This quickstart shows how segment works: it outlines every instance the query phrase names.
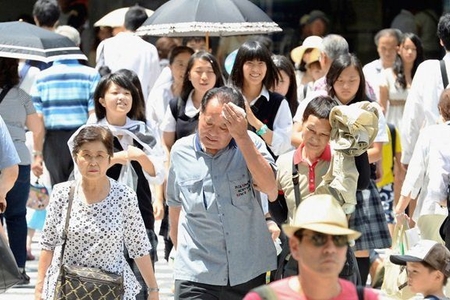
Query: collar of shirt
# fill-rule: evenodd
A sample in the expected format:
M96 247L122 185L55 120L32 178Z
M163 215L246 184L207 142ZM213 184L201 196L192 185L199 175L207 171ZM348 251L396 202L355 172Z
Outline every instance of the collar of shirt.
M202 145L200 141L200 138L198 132L195 133L194 142L194 150L198 152L202 152L206 154L211 155L207 153L206 152ZM215 156L221 153L222 151L233 148L237 148L237 145L234 139L231 139L230 143L224 148L218 151L214 156Z
M263 97L261 96L265 97L266 101L269 101L269 92L265 86L263 85L259 95L254 99L250 102L250 106L254 105L259 98ZM245 96L244 97L245 99Z
M298 164L304 161L305 161L302 156L302 149L304 148L304 144L302 144L295 150L294 155L294 164ZM330 145L327 145L321 156L318 159L313 165L315 165L318 161L322 160L326 161L330 161L331 159L331 150Z
M315 168L318 163L322 160L323 161L330 161L331 159L331 152L330 147L328 144L320 157L313 163L310 165L308 162L308 188L310 193L311 193L315 192L316 184L315 179L316 175L315 174ZM299 147L298 147L294 154L294 162L295 164L299 164L300 162L305 161L302 156L302 150L304 146L304 144L303 144Z

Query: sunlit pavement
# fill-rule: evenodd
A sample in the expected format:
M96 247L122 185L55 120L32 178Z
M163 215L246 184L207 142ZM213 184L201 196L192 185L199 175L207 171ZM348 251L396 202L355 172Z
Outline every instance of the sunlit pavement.
M40 250L38 245L39 233L36 233L33 245L32 246L32 253L36 256L36 260L32 261L27 261L26 266L26 272L30 277L30 285L16 286L11 288L3 294L0 294L0 300L30 300L34 299L34 289L36 281L39 255ZM157 279L160 289L160 300L173 300L173 295L171 289L173 284L172 269L164 259L164 242L161 236L159 236L158 251L159 261L155 265ZM156 234L159 232L159 222L157 222Z

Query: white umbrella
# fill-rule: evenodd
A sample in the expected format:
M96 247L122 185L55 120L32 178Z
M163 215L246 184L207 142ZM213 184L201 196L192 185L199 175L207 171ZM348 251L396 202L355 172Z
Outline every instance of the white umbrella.
M124 7L112 11L107 14L101 18L101 19L94 23L94 26L97 27L107 26L112 27L119 27L123 26L126 12L128 11L130 7ZM149 9L146 9L147 15L150 17L153 13L153 11Z
M137 34L144 35L167 36L179 37L184 36L226 36L239 35L262 34L282 31L278 24L272 21L268 15L257 6L248 0L171 0L155 10L154 14L147 19L137 31Z

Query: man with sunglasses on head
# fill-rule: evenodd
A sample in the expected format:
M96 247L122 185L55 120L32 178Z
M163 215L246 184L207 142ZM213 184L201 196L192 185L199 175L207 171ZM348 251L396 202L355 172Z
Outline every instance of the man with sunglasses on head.
M346 252L350 242L358 238L361 233L348 228L347 218L339 203L330 195L313 195L302 201L297 210L293 222L289 225L284 225L283 230L289 238L289 243L291 254L298 263L299 275L288 277L257 288L247 294L244 300L276 299L281 300L328 299L339 300L366 299L364 300L378 299L377 293L370 288L356 287L352 282L338 278L346 260Z

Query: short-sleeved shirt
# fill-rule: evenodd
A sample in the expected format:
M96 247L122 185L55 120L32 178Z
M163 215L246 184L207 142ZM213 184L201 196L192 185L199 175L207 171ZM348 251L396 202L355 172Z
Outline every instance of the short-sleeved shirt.
M31 93L33 102L38 113L43 115L45 128L48 130L71 130L76 129L85 124L88 118L88 112L94 109L94 101L93 97L95 89L100 79L99 73L93 68L82 65L75 60L61 60L54 62L52 66L38 74Z
M6 125L0 115L0 171L8 167L18 164L20 160Z
M151 249L144 223L139 212L136 193L130 188L110 178L110 190L108 196L100 202L92 204L85 203L79 195L79 185L76 184L70 216L68 230L68 235L63 260L65 264L99 268L99 269L117 274L123 274L124 280L125 299L135 299L135 295L139 292L140 287L133 273L124 256L124 245L128 249L129 256L133 259L147 255ZM61 263L60 258L62 240L61 236L64 228L69 199L68 195L73 181L56 184L52 193L45 224L41 239L41 248L54 253L51 264L46 274L43 293L45 299L50 299L53 295Z
M303 145L297 148L297 149L281 155L278 158L276 162L277 166L277 177L278 189L284 193L288 208L288 216L287 220L288 224L292 223L294 219L296 208L295 193L292 178L292 174L293 162L298 165L299 185L299 189L302 199L303 199L314 193L316 187L322 182L322 178L327 172L330 166L331 154L331 149L328 145L319 159L311 165L309 164L301 157Z
M244 283L268 271L276 269L276 251L267 226L256 191L253 186L253 180L242 153L234 141L214 155L210 155L202 150L197 133L177 140L171 150L171 164L168 177L168 205L172 207L181 207L178 226L178 244L174 275L175 279L192 281L206 284L224 286L228 284L232 286ZM257 148L268 162L273 166L273 160L264 143L255 133L248 132Z
M20 165L28 165L31 163L30 154L25 142L25 125L27 116L36 112L30 97L26 92L16 87L14 87L6 94L3 100L0 104L0 113L8 129L19 157L21 161Z

